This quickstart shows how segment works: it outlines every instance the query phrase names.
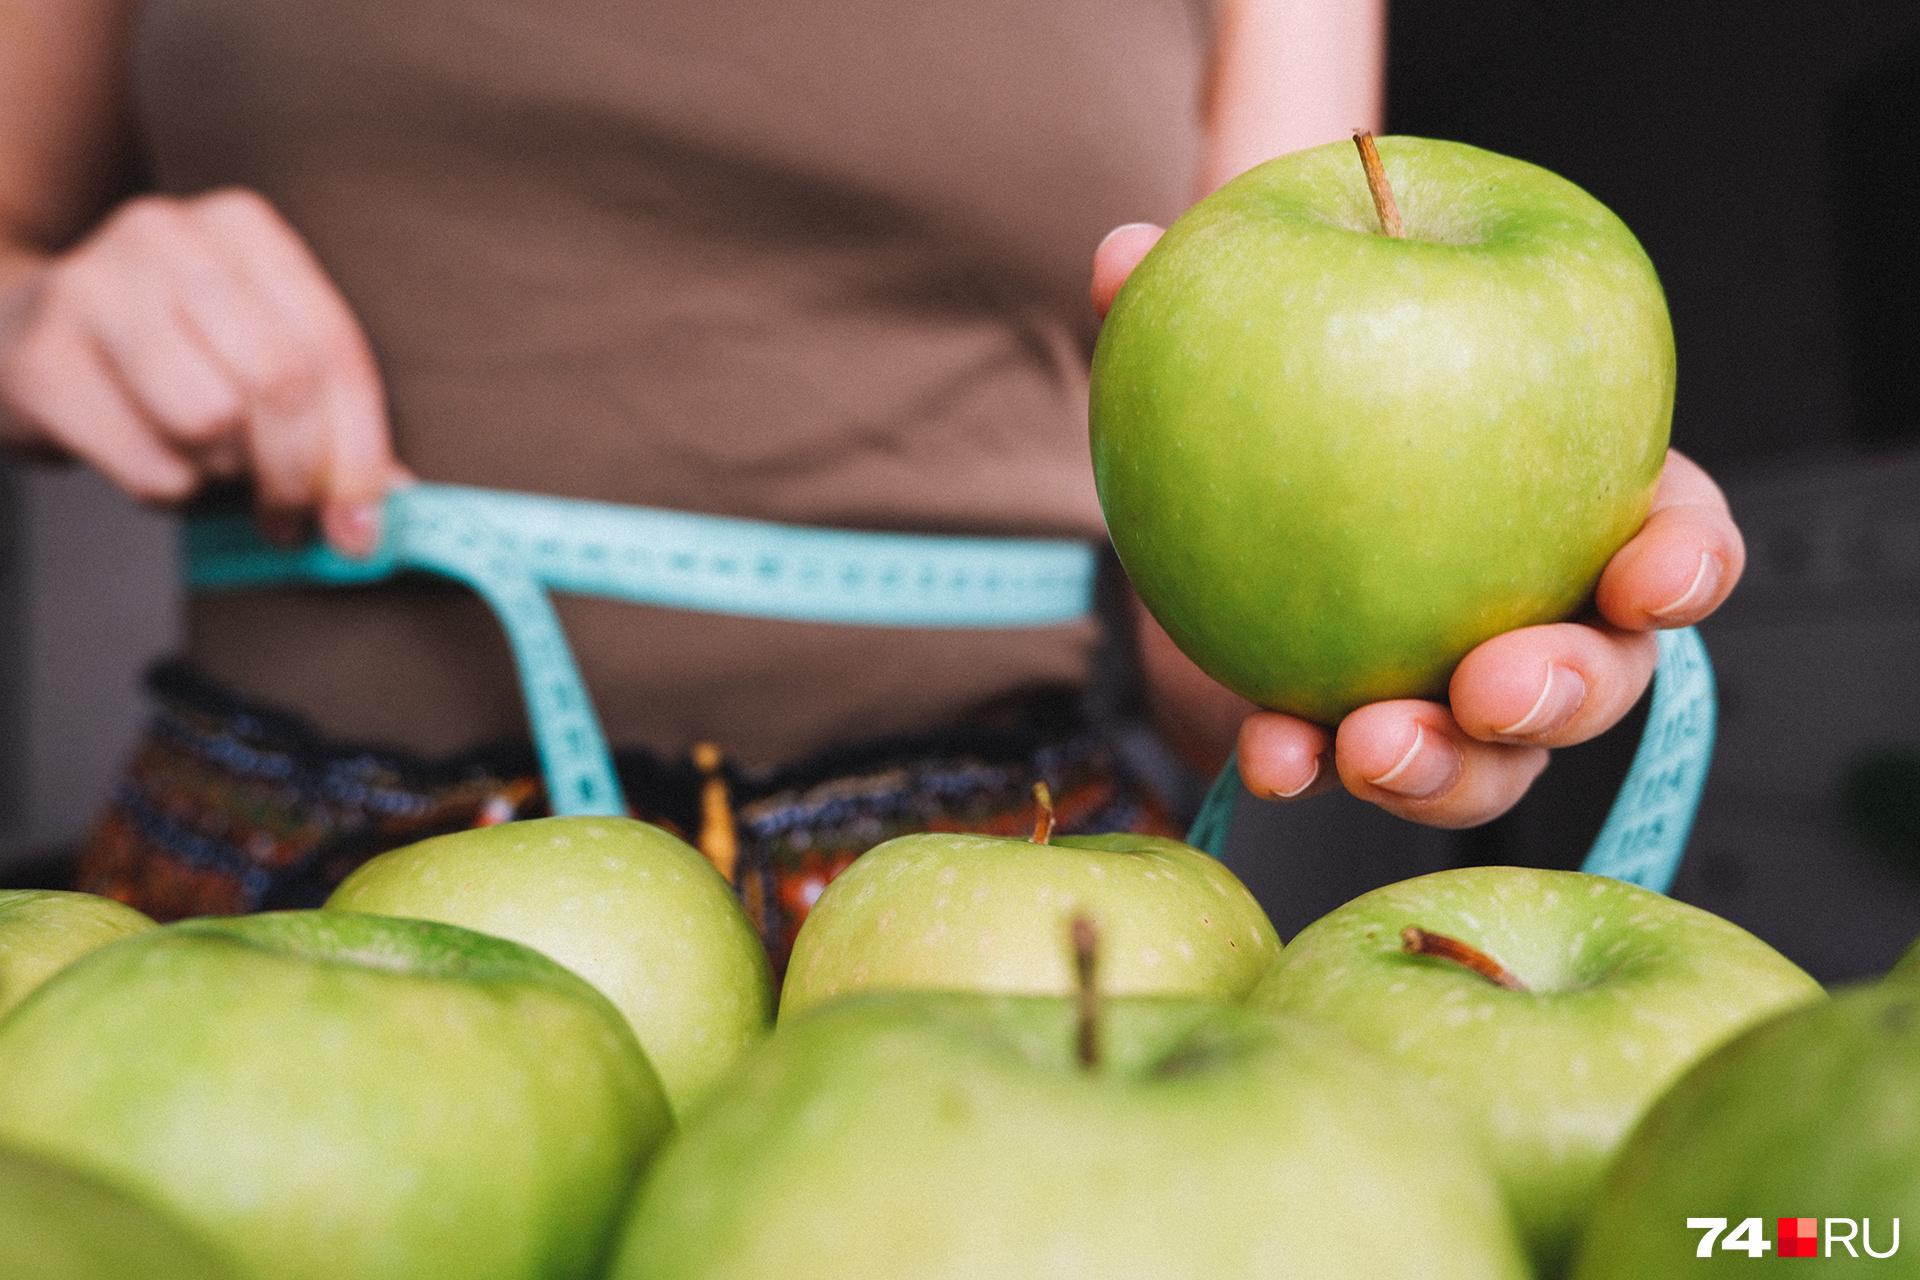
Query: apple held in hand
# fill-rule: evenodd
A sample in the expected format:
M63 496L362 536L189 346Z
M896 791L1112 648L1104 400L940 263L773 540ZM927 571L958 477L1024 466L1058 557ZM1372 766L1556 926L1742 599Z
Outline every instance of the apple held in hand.
M1051 837L1051 814L1043 793L1042 816L1033 840L962 833L936 833L898 837L864 854L826 888L798 933L782 989L780 1011L783 1020L841 994L865 990L920 989L1038 995L1071 993L1075 975L1060 941L1066 920L1078 913L1092 918L1103 939L1105 992L1112 995L1179 994L1237 1001L1259 981L1281 949L1277 933L1256 899L1225 866L1202 852L1170 839L1129 834Z
M1091 442L1098 489L1116 550L1144 603L1189 657L1220 682L1261 705L1331 724L1368 701L1441 694L1454 665L1478 643L1513 628L1567 618L1586 602L1607 559L1641 526L1666 452L1674 387L1674 343L1662 293L1647 256L1621 221L1579 188L1546 170L1466 145L1390 136L1377 143L1404 231L1386 234L1353 147L1342 142L1277 158L1228 183L1180 217L1131 275L1104 324L1092 369Z
M351 874L330 897L327 907L442 921L517 941L555 959L592 983L624 1014L661 1078L676 1114L689 1106L771 1020L772 984L765 950L726 881L697 850L659 827L623 818L559 817L510 823L436 837L374 858Z
M1635 1120L1686 1067L1746 1025L1822 994L1817 983L1760 940L1716 916L1622 881L1580 873L1507 867L1480 867L1434 873L1367 893L1303 929L1249 1003L1326 1022L1385 1055L1424 1084L1434 1103L1461 1116L1485 1144L1535 1256L1549 1275L1563 1262L1604 1169Z
M667 1146L645 1175L610 1280L717 1280L764 1276L795 1280L977 1280L983 1277L1046 1277L1050 1280L1180 1280L1242 1276L1278 1280L1416 1276L1423 1280L1518 1280L1529 1273L1490 1172L1452 1123L1413 1104L1390 1071L1330 1031L1229 1006L1170 999L1112 1000L1089 1016L1069 998L894 992L851 996L782 1026Z
M1650 1111L1605 1179L1574 1269L1575 1280L1634 1280L1665 1275L1752 1275L1758 1256L1807 1257L1792 1272L1812 1276L1913 1275L1920 1246L1913 1234L1920 1225L1920 989L1902 982L1839 992L1832 1001L1793 1011L1747 1032L1695 1066ZM1795 1253L1778 1230L1782 1217L1816 1214L1811 1253ZM1688 1223L1695 1218L1723 1219L1714 1241Z
M156 927L153 921L142 913L112 899L86 893L52 890L0 890L0 1016L51 976L81 956L105 944Z
M70 966L0 1024L0 1140L102 1176L182 1217L251 1274L276 1280L558 1280L593 1276L634 1174L669 1122L659 1083L618 1012L583 980L524 946L442 924L325 910L178 923L103 949Z
M243 1274L209 1242L172 1214L98 1177L44 1157L0 1146L0 1275L14 1280L238 1280Z

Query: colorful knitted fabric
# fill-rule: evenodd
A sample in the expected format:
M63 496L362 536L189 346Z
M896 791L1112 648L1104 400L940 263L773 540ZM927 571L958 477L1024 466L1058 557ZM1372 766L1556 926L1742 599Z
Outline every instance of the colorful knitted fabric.
M326 743L295 717L245 704L179 666L166 666L150 678L158 714L81 856L80 887L118 898L162 919L316 905L354 868L379 852L437 834L545 813L542 791L531 755L523 746L440 761ZM1033 822L1032 782L1044 779L1052 789L1061 833L1128 830L1178 834L1158 800L1064 696L1035 699L1013 726L968 728L915 740L869 743L771 772L722 767L738 849L729 874L778 963L824 885L861 852L895 835L932 829L1022 834ZM634 815L693 838L715 779L693 764L628 752L618 762Z

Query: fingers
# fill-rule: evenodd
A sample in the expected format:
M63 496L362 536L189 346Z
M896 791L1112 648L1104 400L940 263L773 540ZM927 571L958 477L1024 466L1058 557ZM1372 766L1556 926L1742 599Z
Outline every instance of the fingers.
M1499 816L1519 800L1548 762L1545 748L1481 742L1465 733L1442 705L1406 699L1361 707L1344 720L1336 733L1335 762L1341 782L1352 794L1402 818L1432 826L1454 828L1478 825Z
M1488 822L1515 805L1548 762L1547 748L1580 743L1612 728L1643 694L1656 666L1657 648L1652 635L1569 623L1528 628L1496 637L1473 650L1456 670L1449 691L1451 707L1415 699L1372 704L1350 714L1335 733L1292 717L1265 711L1246 718L1237 747L1242 776L1250 791L1269 799L1289 800L1318 794L1337 785L1395 815L1428 825L1456 828Z
M1104 318L1123 284L1134 269L1164 233L1164 229L1150 223L1131 223L1116 228L1104 237L1094 252L1091 297L1096 314Z
M1639 632L1694 624L1712 613L1730 594L1745 566L1745 546L1722 492L1704 470L1683 455L1670 450L1647 521L1638 533L1611 559L1596 588L1596 603L1602 616L1616 627Z
M41 335L6 352L0 380L8 389L9 410L46 442L90 464L137 501L159 505L177 502L192 494L198 480L193 465L170 447L131 403L99 353L71 332ZM73 430L75 423L85 423L86 430Z
M306 245L267 202L249 191L213 193L201 202L202 221L215 238L232 246L233 265L279 318L287 346L269 356L263 418L283 420L280 431L263 425L261 435L275 437L259 450L272 499L303 509L319 508L323 524L335 538L366 535L395 469L383 393L372 353L348 305ZM319 443L294 450L291 440Z
M1467 735L1485 742L1561 747L1584 742L1615 726L1637 702L1651 680L1657 661L1657 644L1650 633L1565 623L1526 628L1500 635L1477 647L1455 668L1448 695L1454 720Z
M1321 726L1276 712L1257 712L1242 721L1236 749L1242 781L1251 793L1272 800L1299 800L1335 788L1339 783L1331 762L1333 735Z
M178 498L205 479L250 472L263 524L271 536L292 537L317 513L330 540L350 554L370 553L377 541L378 502L397 474L378 371L360 326L307 247L263 200L249 193L222 192L189 200L146 198L125 205L87 241L44 271L31 306L0 335L0 408L35 421L44 436L89 459L117 480L139 478L149 499L157 488ZM119 412L102 410L104 376Z

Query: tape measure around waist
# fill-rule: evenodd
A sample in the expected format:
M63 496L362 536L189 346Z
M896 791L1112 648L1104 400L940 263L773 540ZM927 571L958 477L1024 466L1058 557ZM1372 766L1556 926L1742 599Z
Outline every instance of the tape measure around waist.
M1664 893L1670 889L1679 867L1703 792L1715 735L1716 701L1711 665L1697 630L1689 628L1658 633L1659 656L1646 723L1632 763L1599 834L1583 862L1584 871L1627 881ZM1242 792L1236 761L1231 760L1211 787L1188 834L1188 842L1219 856L1226 847Z
M1052 626L1088 617L1093 607L1097 561L1091 545L1065 540L958 537L833 530L444 485L416 484L388 498L381 546L368 560L351 560L319 545L284 550L266 543L245 515L196 516L185 527L186 584L203 591L301 584L366 585L408 570L434 573L463 582L481 595L499 618L515 659L552 811L563 814L620 814L626 807L607 743L550 600L549 590L742 616L860 625L976 628ZM1674 879L1701 796L1713 743L1716 705L1710 665L1697 631L1663 631L1650 711L1633 763L1583 869L1665 892ZM1231 760L1207 794L1188 841L1218 856L1224 852L1242 789Z
M856 625L979 628L1035 627L1068 623L1091 615L1098 558L1092 545L1066 540L916 535L824 529L453 486L419 484L395 491L387 500L381 546L368 560L352 560L319 545L284 550L266 543L245 515L201 516L188 521L185 533L186 584L199 591L297 584L366 585L411 569L465 582L494 609L512 649L552 810L564 814L620 814L626 807L605 737L547 593L556 591L734 615Z

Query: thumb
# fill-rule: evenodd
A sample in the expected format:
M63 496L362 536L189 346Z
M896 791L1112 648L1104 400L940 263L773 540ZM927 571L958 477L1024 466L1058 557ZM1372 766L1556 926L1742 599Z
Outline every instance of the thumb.
M1104 237L1094 252L1091 292L1092 303L1097 314L1104 319L1121 287L1147 253L1164 233L1164 229L1152 223L1129 223L1116 228Z

